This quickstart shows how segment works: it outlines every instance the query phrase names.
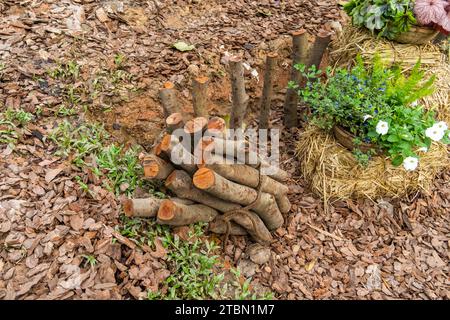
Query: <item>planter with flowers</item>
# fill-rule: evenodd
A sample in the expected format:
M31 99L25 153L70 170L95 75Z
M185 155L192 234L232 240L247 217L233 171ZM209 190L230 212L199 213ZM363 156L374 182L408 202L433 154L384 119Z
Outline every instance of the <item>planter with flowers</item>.
M344 6L344 10L352 17L352 21L355 26L364 27L368 29L374 34L402 43L423 44L430 42L441 32L447 35L450 33L450 2L447 0L351 0Z
M450 133L446 123L436 121L433 112L427 111L415 102L433 92L433 77L427 80L423 79L424 75L420 70L420 63L416 64L409 76L405 76L399 68L386 69L379 58L375 57L372 68L366 69L360 57L352 70L338 69L332 74L328 69L326 81L318 81L318 72L313 69L304 71L304 66L297 66L307 80L306 86L298 92L310 107L312 112L311 121L323 129L332 130L336 139L344 146L348 148L358 157L362 164L367 164L367 160L373 155L383 153L389 156L394 166L403 165L406 170L413 170L417 167L419 160L419 153L428 149L433 141L446 143L450 143ZM349 143L349 135L353 138L353 143Z

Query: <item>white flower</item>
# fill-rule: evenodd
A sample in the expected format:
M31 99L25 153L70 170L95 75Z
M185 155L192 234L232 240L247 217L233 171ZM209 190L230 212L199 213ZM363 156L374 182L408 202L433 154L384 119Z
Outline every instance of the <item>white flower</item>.
M420 152L428 152L428 148L426 147L422 147L417 150Z
M383 121L379 121L376 127L376 132L379 134L384 135L388 133L389 127L387 122Z
M364 115L363 120L364 122L371 118L374 118L370 115Z
M412 171L416 169L418 165L418 158L414 157L408 157L404 159L403 163L403 167L408 171Z
M432 126L438 129L438 130L445 131L449 128L448 127L446 123L447 122L441 121L437 123Z
M426 137L427 137L434 141L439 141L444 137L445 131L441 130L440 131L438 127L436 127L436 123L435 125L427 129L426 129L425 133Z
M417 100L411 103L412 108L413 107L416 107L418 105L418 101Z

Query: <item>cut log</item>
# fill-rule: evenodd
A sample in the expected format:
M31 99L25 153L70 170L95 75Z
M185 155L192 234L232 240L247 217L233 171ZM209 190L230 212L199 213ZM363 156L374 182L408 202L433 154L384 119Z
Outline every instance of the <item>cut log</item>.
M234 203L228 202L213 196L204 191L198 189L193 185L192 178L184 171L180 170L176 170L166 179L165 186L177 195L177 197L191 200L206 205L219 211L224 213L230 211L238 209L242 206Z
M238 159L240 163L244 163L255 168L260 167L260 170L262 170L263 174L268 176L280 182L284 182L288 179L289 175L286 171L282 169L277 166L271 164L260 157L257 152L251 150L247 147L245 155L245 159Z
M204 159L210 155L214 154L222 156L234 162L232 159L239 156L240 153L244 155L247 147L247 143L242 140L236 141L234 140L222 139L218 137L209 136L205 136L200 140L195 149L195 155L199 161L199 164L202 164Z
M193 180L194 186L226 201L237 203L244 206L247 206L254 203L253 210L259 215L266 225L269 230L275 229L281 226L284 221L281 213L278 208L274 196L270 194L262 192L258 199L258 192L252 188L235 183L221 176L212 170L207 168L200 168L194 175Z
M199 205L186 205L172 201L173 200L166 199L161 202L160 207L158 211L157 218L157 223L174 226L182 226L191 224L199 222L211 222L218 214L218 212L210 207L198 204Z
M225 120L219 117L213 117L208 121L207 130L207 135L208 135L220 138L225 138L226 136L226 124Z
M230 119L230 128L233 129L242 128L243 123L246 113L249 98L245 90L244 68L243 66L242 57L234 56L229 59L230 72L232 88L232 107Z
M225 234L227 230L227 226L226 223L221 215L218 215L213 221L209 223L208 230L211 232L218 234ZM234 222L230 222L230 227L229 235L246 235L248 234L246 230L246 229L239 225Z
M144 176L148 178L162 180L167 178L171 174L174 169L174 167L169 163L155 155L146 155L143 160Z
M149 198L139 199L128 199L123 202L123 208L124 212L127 217L155 217L159 209L162 200L154 197Z
M265 71L263 91L261 101L260 110L259 129L267 129L269 126L269 121L271 105L272 98L273 92L273 80L274 76L273 75L275 67L277 62L278 54L276 53L269 53L266 58L266 66Z
M301 80L301 74L295 67L296 64L306 64L308 49L308 35L306 30L302 29L292 33L293 45L293 62L291 72L290 80L299 85ZM284 123L287 128L297 127L298 123L297 107L298 105L298 94L297 89L289 88L286 93L284 105Z
M318 69L322 60L324 54L331 40L331 36L330 32L323 30L321 30L318 35L317 35L310 54L310 58L307 66L308 68L314 66Z
M196 134L200 134L206 130L208 123L208 119L204 117L197 117L195 118L190 120L185 123L184 129L185 133L193 135Z
M257 188L259 183L259 171L252 167L242 164L226 164L226 160L222 157L214 155L203 159L205 164L199 165L199 167L204 167L212 170L223 177L239 184L248 186L253 188ZM290 209L290 203L286 196L289 188L283 184L267 176L263 175L261 177L261 190L264 192L269 193L275 196L279 208L282 213L287 213Z
M196 117L208 117L207 104L207 95L208 81L209 81L208 77L201 77L193 79L192 84L192 91L193 105L194 113Z
M183 128L184 126L183 118L181 113L173 113L168 117L166 119L166 127L168 132L171 133L176 130L179 129Z
M277 195L275 196L277 203L279 209L281 213L285 214L289 212L290 211L292 206L286 194L283 194L279 196Z
M160 148L170 159L173 164L180 167L186 171L190 174L196 173L197 166L197 162L194 157L183 145L178 138L173 135L168 134L163 137Z
M190 151L194 152L195 147L203 137L203 134L206 130L208 122L208 119L204 117L197 117L188 121L187 121L184 127L185 136L186 136L190 137L191 143L190 147ZM185 142L184 144L186 148L187 147Z
M173 113L176 113L180 111L180 108L177 96L177 92L175 88L173 83L167 81L162 89L160 89L159 96L166 117Z
M240 212L235 214L231 217L230 222L234 222L244 228L251 236L254 240L263 245L267 244L272 241L272 236L268 228L261 219L258 215L251 211L246 211L244 212Z

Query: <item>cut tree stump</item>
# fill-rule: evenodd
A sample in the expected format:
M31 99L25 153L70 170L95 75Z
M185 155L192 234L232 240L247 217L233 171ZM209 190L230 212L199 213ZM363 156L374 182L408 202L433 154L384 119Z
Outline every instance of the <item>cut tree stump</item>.
M191 200L210 207L215 209L221 212L226 212L238 209L242 206L234 203L228 202L213 196L204 191L198 189L193 185L192 178L184 171L180 170L176 170L166 179L165 186L177 195L177 197Z
M331 33L327 31L323 30L321 30L318 35L317 35L310 54L310 59L307 65L308 69L313 66L315 66L318 70L324 54L331 40Z
M260 107L260 111L259 128L262 129L266 129L269 127L269 123L271 104L273 92L273 78L274 78L273 74L276 66L278 55L277 53L269 53L266 58L266 66L265 70L263 91L261 101Z
M212 170L207 168L200 168L194 175L193 180L194 186L209 193L218 198L245 206L247 206L254 203L253 210L259 215L266 225L269 230L276 229L282 225L284 221L275 199L273 195L262 192L259 198L256 190L246 186L235 183L221 176Z
M307 64L308 44L308 35L306 30L302 29L292 33L293 45L293 60L291 72L290 80L297 84L300 84L301 78L301 74L295 67L296 64ZM284 106L284 123L287 128L297 127L298 123L297 106L298 108L298 94L297 89L292 88L288 88L285 99Z
M157 222L161 224L169 225L174 226L182 226L200 222L211 222L218 215L217 211L207 206L198 204L192 205L186 205L179 203L177 203L169 199L161 201L157 216Z
M209 81L208 77L199 77L192 80L192 96L194 113L196 117L208 117L207 104L207 95L208 81Z
M245 87L244 69L242 60L243 59L237 56L234 56L229 59L230 72L232 88L232 107L230 119L230 128L233 129L242 128L243 123L245 116L249 99L248 95L246 94Z
M164 88L160 89L159 95L163 109L164 109L165 115L166 117L173 113L176 113L180 111L180 108L177 96L177 92L172 82L166 82L163 87Z
M167 178L171 174L174 169L174 167L169 163L155 155L149 155L145 156L143 160L144 176L148 178L162 180Z
M126 199L123 203L123 208L124 212L127 217L156 217L158 211L162 200L154 197L139 199Z

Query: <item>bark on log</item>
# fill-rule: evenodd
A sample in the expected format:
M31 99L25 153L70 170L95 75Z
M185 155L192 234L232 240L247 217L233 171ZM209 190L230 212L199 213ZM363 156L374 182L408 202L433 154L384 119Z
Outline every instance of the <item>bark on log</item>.
M261 101L260 110L259 129L267 129L269 126L269 121L271 105L272 98L273 92L273 75L275 67L277 62L278 54L276 53L269 53L266 58L266 66L265 71L263 91Z
M230 128L234 129L242 127L246 112L249 99L248 95L246 93L245 88L244 69L243 65L242 58L235 56L229 59L230 72L232 88L232 107L230 121Z
M123 203L123 208L124 212L127 217L155 217L159 209L162 199L155 198L151 196L150 198L138 199L126 199Z
M173 83L167 81L162 89L160 89L159 95L163 109L164 109L165 115L166 117L173 113L176 113L180 111L180 108L177 96L177 92L175 88Z
M307 64L308 41L307 37L308 37L306 30L302 29L292 33L293 43L293 61L290 80L299 85L301 80L301 75L299 71L295 68L295 65L300 63ZM284 123L287 128L297 127L298 123L297 107L298 105L298 94L297 89L289 88L286 93L284 105Z
M221 212L226 212L238 209L242 206L234 203L228 202L213 196L206 192L198 189L193 185L192 178L184 171L180 170L176 170L166 179L165 186L177 195L177 197L191 200L210 207L215 209Z
M180 129L184 127L184 125L183 118L181 113L173 113L168 117L166 119L166 127L168 132L171 133L177 129Z
M174 169L174 167L169 163L155 155L149 155L145 156L143 160L144 176L153 179L157 179L162 180L167 178L171 174Z
M275 229L281 226L284 221L281 213L278 208L276 201L273 195L262 192L258 200L257 198L258 194L257 191L249 187L235 183L221 176L208 168L200 168L194 175L193 180L194 186L224 200L237 203L244 206L250 205L257 200L253 208L252 209L259 215L266 225L269 230Z
M209 231L218 234L225 234L227 230L226 231L227 227L226 223L221 215L218 215L213 221L209 223L208 230ZM246 235L248 234L245 228L234 222L230 222L231 229L229 234L232 235Z
M165 135L161 142L161 149L171 160L174 165L180 167L186 171L190 174L194 174L197 168L197 162L194 157L183 145L178 138L173 135Z
M309 63L307 64L308 68L314 66L318 69L322 60L324 54L326 49L328 46L331 40L331 34L327 31L322 30L318 35L315 40L315 41L311 50Z
M208 81L209 81L208 77L201 77L193 79L192 84L192 91L193 105L194 113L196 117L208 117L207 104L207 95Z
M198 204L196 205L186 205L178 203L168 199L161 201L160 207L158 211L157 218L157 222L161 224L169 225L174 226L182 226L191 224L199 222L211 222L218 214L218 212L210 207Z

